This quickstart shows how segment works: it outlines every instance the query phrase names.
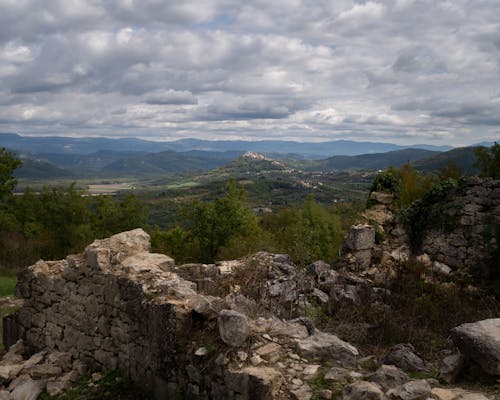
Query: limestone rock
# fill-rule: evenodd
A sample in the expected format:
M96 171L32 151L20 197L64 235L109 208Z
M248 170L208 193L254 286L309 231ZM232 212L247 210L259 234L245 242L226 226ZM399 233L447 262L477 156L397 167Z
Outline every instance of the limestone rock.
M392 389L387 392L387 396L392 400L426 400L429 396L431 392L431 388L429 384L426 380L414 380L416 381L411 381Z
M250 326L252 331L258 333L267 333L274 337L278 336L280 337L301 338L305 338L309 336L307 327L302 323L298 321L284 321L274 317L269 319L261 318L250 321Z
M158 254L146 252L140 252L132 255L124 259L121 263L122 266L127 269L134 273L142 273L147 272L158 269L168 271L174 266L175 262L172 258L166 255L162 254Z
M409 376L404 372L400 369L393 365L382 365L377 371L367 376L367 380L378 384L385 391L395 387L403 384L410 380Z
M469 392L459 388L448 389L440 388L433 388L431 391L432 396L437 400L491 400L484 395L480 393Z
M389 193L379 192L374 191L370 193L369 200L375 203L377 203L385 205L389 205L393 203L394 199L394 195Z
M354 225L350 227L347 238L346 237L345 245L348 249L356 251L359 250L365 250L372 249L375 244L375 231L372 225L365 224L363 225Z
M415 351L414 347L410 344L399 344L392 347L389 351L384 358L384 364L393 365L398 367L407 372L427 372L428 368L426 367L425 362Z
M315 283L318 288L324 291L329 289L328 288L332 285L338 282L340 278L340 274L336 271L332 269L330 265L325 262L320 260L313 263L307 267L307 274L313 278Z
M464 366L464 357L460 354L456 354L444 358L440 369L439 374L442 379L448 383L454 383L462 371Z
M45 386L45 381L41 380L35 380L28 378L22 382L14 388L10 395L11 400L36 400L42 391Z
M447 265L443 263L436 261L435 260L432 266L432 272L442 275L447 276L452 272L452 269Z
M385 396L379 387L375 384L370 382L364 381L357 381L345 387L342 392L343 397L341 398L344 400L385 400Z
M231 310L222 310L219 315L218 319L219 333L223 341L228 345L234 347L242 346L246 340L249 334L248 319L244 314Z
M451 331L453 341L460 351L465 357L473 360L479 364L486 373L493 375L500 375L500 317L493 319L489 319L476 322L463 324L455 328Z
M350 363L360 354L355 347L348 343L343 341L336 336L331 334L316 331L314 334L306 338L296 340L297 345L300 352L303 356L321 359L325 359L343 361Z
M292 397L292 399L299 400L309 400L311 399L313 394L312 390L310 386L306 384L303 384L300 388L291 391Z

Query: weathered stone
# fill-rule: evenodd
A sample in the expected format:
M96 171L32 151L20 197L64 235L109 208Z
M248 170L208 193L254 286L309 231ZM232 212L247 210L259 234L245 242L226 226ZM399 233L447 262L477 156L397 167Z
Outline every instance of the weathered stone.
M312 390L310 386L306 384L305 384L300 387L300 388L291 391L292 399L299 400L309 400L311 399L313 394Z
M437 400L491 400L484 395L480 393L469 392L459 388L448 389L440 388L433 388L431 391L433 398Z
M431 388L429 384L426 380L414 380L416 381L411 381L392 389L387 392L387 396L392 400L424 400L428 398L431 392Z
M332 285L330 293L330 302L331 310L334 312L338 305L342 304L359 305L361 302L358 292L358 288L354 285L342 284L336 284Z
M489 319L476 322L463 324L455 328L451 331L453 341L460 351L465 357L473 360L479 364L486 373L494 375L500 375L500 318Z
M277 344L278 343L271 342L256 349L255 353L268 361L269 361L273 360L276 356L279 357L279 353L281 350L281 345Z
M50 379L47 383L46 388L47 393L51 396L57 396L68 390L72 387L73 383L78 379L79 375L76 371L71 371L59 377Z
M241 371L248 376L248 398L255 399L270 400L274 398L278 392L283 382L283 378L280 372L275 369L267 367L246 367Z
M222 310L219 315L218 321L219 333L222 339L227 345L237 347L241 346L246 340L249 334L248 321L247 317L243 314L232 310Z
M333 284L337 283L341 275L336 271L332 269L330 265L323 261L316 261L307 267L307 274L313 278L316 284L320 290L327 290Z
M311 357L321 359L325 359L343 361L351 364L359 354L358 350L355 347L348 343L343 341L334 335L317 331L312 335L304 339L297 339L296 342L300 353L307 357Z
M399 344L392 347L389 351L384 358L384 364L394 365L408 372L427 372L428 370L424 360L416 353L414 347L410 344Z
M344 368L338 367L332 367L325 373L324 378L327 382L331 381L345 383L349 380L349 370Z
M23 366L23 364L15 364L13 365L1 365L0 368L0 382L3 382L10 381L16 377L18 373L22 370Z
M390 205L392 204L394 199L394 195L389 193L379 192L374 191L370 193L370 197L369 198L372 202L381 204L386 205Z
M397 367L393 365L382 365L377 371L367 376L367 380L377 383L384 391L386 391L397 386L401 385L410 380L409 376Z
M329 298L328 294L327 294L321 290L314 288L312 294L312 296L316 299L319 304L321 304L325 305L329 303Z
M372 249L375 244L375 231L372 225L354 225L350 227L345 243L345 244L348 249L355 250L363 250Z
M384 400L385 396L381 390L377 385L370 382L364 381L357 381L345 387L342 392L343 397L341 398L344 400Z
M30 378L27 378L16 386L10 395L11 400L36 400L42 391L45 386L45 380L34 380Z
M447 265L443 263L436 261L434 261L432 268L432 272L446 276L450 274L452 271L452 269Z
M444 358L440 369L439 374L442 379L448 383L454 383L457 379L461 373L463 369L465 360L461 354L456 354Z
M45 357L46 353L45 351L41 351L43 352L39 352L31 356L28 360L23 363L23 369L28 369L37 364L41 363Z
M62 372L62 368L59 367L52 364L38 364L31 367L28 371L29 375L35 380L44 379L60 375Z
M279 336L279 337L283 336L293 338L305 338L309 335L307 327L303 323L296 321L284 321L277 318L271 318L267 319L261 318L256 319L249 322L250 328L253 332L262 333L266 332L270 335L274 337Z

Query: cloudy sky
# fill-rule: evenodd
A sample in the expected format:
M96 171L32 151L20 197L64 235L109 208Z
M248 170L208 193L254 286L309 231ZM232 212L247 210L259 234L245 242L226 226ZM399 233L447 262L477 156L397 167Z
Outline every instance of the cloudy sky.
M0 131L32 135L138 137L167 140L191 137L211 139L289 139L303 141L346 139L382 141L398 143L468 144L500 138L500 0L394 0L372 1L326 0L0 0Z

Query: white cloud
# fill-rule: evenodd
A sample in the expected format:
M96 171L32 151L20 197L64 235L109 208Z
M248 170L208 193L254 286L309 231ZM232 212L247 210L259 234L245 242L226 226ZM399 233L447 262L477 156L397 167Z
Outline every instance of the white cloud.
M137 127L149 138L216 137L293 138L297 140L321 140L339 138L391 140L401 142L471 143L500 137L498 90L494 84L500 81L500 3L484 0L472 3L467 1L399 0L362 1L352 0L289 0L271 1L189 0L178 2L123 0L46 0L0 0L0 130L32 134L79 134L122 136L137 134Z

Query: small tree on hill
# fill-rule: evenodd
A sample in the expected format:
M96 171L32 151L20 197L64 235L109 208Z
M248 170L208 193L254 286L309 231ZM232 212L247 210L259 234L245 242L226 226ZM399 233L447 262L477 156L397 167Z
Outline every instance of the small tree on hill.
M0 148L0 202L4 202L8 196L10 196L12 192L16 185L17 181L14 177L13 173L16 169L22 165L21 160L16 157L13 153L9 152L4 148Z
M491 177L495 179L500 179L500 145L495 142L490 148L483 147L479 147L475 149L476 162L475 166L480 169L479 175L483 177Z

